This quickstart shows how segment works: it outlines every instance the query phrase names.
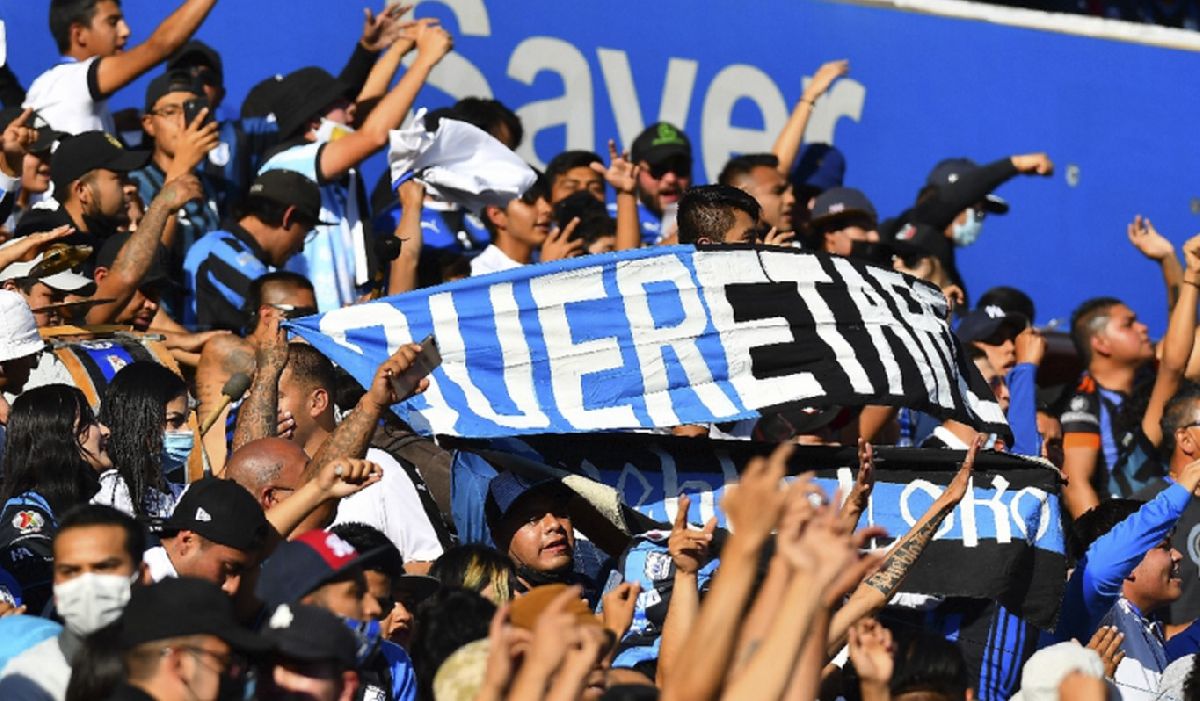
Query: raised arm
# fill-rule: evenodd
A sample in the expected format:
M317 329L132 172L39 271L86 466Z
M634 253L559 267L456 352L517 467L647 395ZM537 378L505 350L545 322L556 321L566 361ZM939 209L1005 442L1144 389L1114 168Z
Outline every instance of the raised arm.
M417 272L423 244L423 234L421 228L421 218L425 192L425 187L414 178L403 183L399 189L399 197L401 205L401 215L394 233L395 237L401 241L400 253L390 266L387 290L387 295L395 295L417 289Z
M255 367L252 385L238 413L232 445L234 451L255 440L275 436L278 423L278 382L287 363L289 346L285 330L280 329L280 319L271 317L263 328L252 338L255 348Z
M701 607L699 615L677 658L689 661L687 665L676 665L665 678L661 698L665 701L707 699L716 697L727 676L742 616L753 585L759 552L777 523L784 504L784 494L779 488L792 448L791 444L781 444L769 458L756 458L750 461L738 484L728 487L721 505L734 530L721 551L721 564L714 577L712 588Z
M1196 308L1200 293L1200 235L1188 240L1183 247L1186 269L1180 276L1182 283L1178 288L1178 297L1171 313L1168 327L1162 342L1162 354L1150 399L1142 421L1142 431L1155 448L1161 444L1163 436L1160 422L1166 404L1177 391L1182 381L1194 344L1196 325Z
M336 179L387 145L389 132L399 127L433 68L452 48L453 42L447 31L432 23L416 24L411 29L417 48L417 57L398 84L381 100L358 130L325 146L321 151L319 167L321 177L325 180Z
M144 42L122 53L98 60L97 85L102 96L109 96L165 60L190 39L216 4L216 0L187 0L164 20Z
M849 628L863 618L883 608L895 593L942 523L961 501L970 487L975 459L980 442L978 438L972 445L958 471L947 487L909 531L895 543L889 551L879 571L866 579L854 590L849 599L833 616L828 633L826 652L831 658L844 645Z
M615 250L619 251L635 249L641 246L640 224L638 219L636 190L639 167L631 163L628 153L618 153L614 139L609 139L610 165L606 168L600 163L591 163L592 169L603 175L606 181L615 190L617 209Z
M1127 234L1130 241L1144 257L1160 266L1167 295L1168 311L1173 309L1178 298L1183 275L1183 270L1170 241L1159 233L1147 217L1136 214L1134 220L1127 227Z
M778 158L778 168L785 176L789 175L802 142L804 133L814 108L816 100L827 91L834 81L846 74L849 69L849 61L844 59L825 63L816 72L793 109L784 127L772 148L772 153Z
M914 218L918 221L929 224L939 231L945 229L963 210L976 204L997 187L1018 174L1048 176L1053 173L1053 164L1045 153L1034 153L1003 158L964 173L954 182L939 187L935 196L919 204L914 211Z
M390 406L422 392L428 386L429 378L423 378L414 391L404 396L396 395L391 382L391 377L398 377L413 364L420 350L420 344L408 344L401 347L379 367L371 384L352 412L346 416L313 457L305 471L307 477L318 474L323 466L329 462L341 458L360 458L364 456L380 417Z
M112 265L102 279L97 280L95 298L113 298L113 302L94 306L86 316L87 323L92 325L111 323L128 303L138 288L157 254L161 236L170 217L187 202L199 199L204 195L199 179L192 175L186 175L167 182L151 203L139 225L120 249Z
M327 501L334 501L350 496L382 480L382 468L375 463L356 459L340 459L329 463L288 498L275 504L266 513L266 517L279 535L285 539L319 507Z
M703 530L692 530L686 521L691 499L682 494L677 501L677 514L668 543L668 549L674 565L674 574L670 600L662 631L656 676L660 685L666 677L688 637L699 610L698 571L708 560L708 553L717 519L712 518Z

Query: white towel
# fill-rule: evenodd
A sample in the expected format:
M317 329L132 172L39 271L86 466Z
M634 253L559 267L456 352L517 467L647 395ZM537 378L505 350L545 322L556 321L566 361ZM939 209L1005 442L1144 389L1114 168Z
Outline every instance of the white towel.
M455 203L476 214L486 206L505 207L511 200L524 194L536 181L536 172L513 152L488 133L470 124L452 119L441 119L436 131L430 132L423 128L425 109L420 109L405 127L391 132L388 159L393 188L413 176L425 185L429 193L443 200Z

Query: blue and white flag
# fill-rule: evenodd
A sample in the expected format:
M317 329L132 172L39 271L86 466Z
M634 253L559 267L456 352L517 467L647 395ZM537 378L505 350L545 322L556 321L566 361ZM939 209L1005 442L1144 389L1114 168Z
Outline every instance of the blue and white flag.
M294 321L289 327L368 387L378 365L401 345L435 334L443 359L426 393L396 407L397 414L419 431L470 437L579 432L715 423L759 417L763 411L800 406L903 405L963 422L983 431L1009 433L1003 413L946 324L947 305L938 288L887 269L840 258L785 249L670 246L575 258L472 278Z

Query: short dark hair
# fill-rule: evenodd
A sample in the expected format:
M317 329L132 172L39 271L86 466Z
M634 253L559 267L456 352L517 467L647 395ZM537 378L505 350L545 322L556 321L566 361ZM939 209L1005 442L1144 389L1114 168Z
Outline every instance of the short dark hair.
M551 187L557 178L564 175L570 170L581 167L590 168L591 163L603 163L601 157L594 152L581 150L568 150L558 154L547 164L545 172L545 179Z
M1074 521L1072 529L1076 551L1072 554L1077 562L1084 555L1094 542L1139 510L1146 502L1135 499L1115 498L1103 502L1082 514Z
M96 14L96 6L101 0L51 0L49 10L49 27L60 54L65 54L71 49L71 27L76 24L90 26ZM112 0L120 7L120 0Z
M263 292L267 286L275 284L300 288L315 293L313 285L307 277L290 271L276 271L260 276L252 281L246 295L244 312L247 316L249 325L252 329L258 322L258 310L262 303Z
M758 222L762 209L753 197L738 188L719 184L693 187L685 191L680 201L677 216L679 243L694 243L703 237L715 241L722 241L725 234L735 222L734 210L740 210L748 214L753 221Z
M146 535L144 529L136 520L124 513L110 506L97 504L82 504L72 508L63 515L59 525L59 529L54 536L54 544L70 529L100 526L121 527L125 532L124 546L135 568L141 564L146 546Z
M1168 401L1164 407L1160 423L1162 438L1158 453L1167 461L1175 450L1176 442L1174 436L1175 431L1193 423L1194 410L1195 406L1200 400L1200 384L1189 381L1185 381L1178 390Z
M720 173L717 180L718 184L734 186L734 181L741 176L748 175L757 167L768 167L776 170L779 165L778 157L770 153L753 153L736 156L728 161Z
M523 139L524 131L519 117L509 108L497 100L474 97L467 97L458 101L452 108L457 114L454 118L472 124L494 136L501 126L507 127L513 141L513 148L519 146Z
M418 685L418 699L433 699L433 684L436 671L453 652L465 644L487 637L491 619L495 613L496 606L477 593L463 589L442 588L420 603L414 613L415 621L410 641L409 650Z
M1025 293L1017 288L1006 286L998 286L990 289L983 294L976 303L978 309L991 305L998 306L1007 313L1014 313L1022 315L1031 323L1035 320L1035 306L1033 300Z
M575 217L580 221L573 233L574 238L583 240L585 245L589 245L601 237L614 235L616 230L616 222L608 213L607 207L588 192L575 192L558 202L554 207L554 217L559 227L564 229Z
M1071 338L1077 352L1084 365L1089 364L1091 359L1091 350L1090 341L1107 321L1111 308L1124 303L1115 297L1104 296L1087 299L1073 310L1070 319L1070 328Z
M330 402L334 400L338 386L337 375L334 365L325 355L312 346L306 343L293 342L288 345L288 355L287 364L292 378L307 389L323 389L329 394Z
M380 572L392 578L398 578L404 574L402 555L389 538L381 531L367 524L358 522L346 522L329 527L328 532L338 536L358 551L360 555L371 553L373 554L363 562L363 570Z
M889 685L893 696L904 693L920 691L932 693L947 699L965 699L970 683L967 667L961 650L957 644L938 634L922 631L901 643L897 648L894 659L894 669Z
M527 204L534 204L537 200L542 199L549 201L549 190L548 179L544 173L531 166L535 176L534 182L518 199ZM486 205L479 213L479 217L488 233L494 238L498 235L498 229L487 213ZM507 204L503 207L496 207L500 209L507 209Z

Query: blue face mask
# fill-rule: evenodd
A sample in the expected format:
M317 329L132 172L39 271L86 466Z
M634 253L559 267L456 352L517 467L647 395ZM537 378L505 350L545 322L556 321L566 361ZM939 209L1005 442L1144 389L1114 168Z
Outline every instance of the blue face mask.
M172 474L186 469L187 462L194 446L194 434L189 431L184 432L165 432L163 438L162 469L163 474L173 481L179 481L172 478Z
M956 223L952 225L952 233L954 244L961 247L965 247L973 244L978 238L981 232L983 218L979 217L975 209L968 209L966 221L961 224Z

